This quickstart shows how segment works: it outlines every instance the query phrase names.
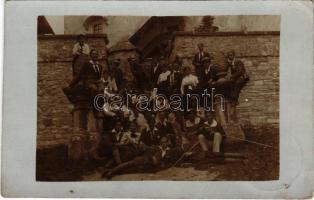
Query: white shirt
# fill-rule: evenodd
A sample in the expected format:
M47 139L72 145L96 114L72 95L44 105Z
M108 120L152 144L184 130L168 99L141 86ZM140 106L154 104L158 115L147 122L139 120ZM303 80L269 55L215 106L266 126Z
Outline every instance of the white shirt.
M217 126L218 124L216 120L214 119L213 119L210 125L211 128L213 128ZM205 122L204 123L204 124L209 125L208 121L207 121Z
M160 64L155 64L157 65L154 67L154 72L155 74L157 69L159 65Z
M77 55L84 54L89 55L90 52L89 45L85 43L81 46L79 43L76 43L73 48L72 53L73 55Z
M125 132L122 137L120 143L123 144L138 144L139 142L140 136L141 134L137 132L135 132L136 137L131 137L131 132L129 131L127 132Z
M168 147L165 149L163 149L160 145L159 147L161 151L161 155L163 159L164 158L168 150L169 152L170 148Z
M199 82L197 76L190 74L186 76L182 79L181 88L181 93L184 94L184 87L187 85L189 85L189 89L192 89L192 87L196 87L197 86Z
M108 76L108 78L103 80L106 82L108 82L107 88L108 86L109 91L114 92L116 92L118 90L115 79L114 77Z
M187 128L192 127L199 124L201 119L198 117L196 117L193 121L187 120L186 122L186 126Z
M100 73L102 72L100 72L99 63L97 61L95 62L92 60L88 61L91 63L95 72Z
M205 73L206 75L210 72L212 64L211 64L205 69Z
M157 84L160 84L162 82L167 81L168 76L171 74L171 71L168 70L168 71L161 73L158 78Z

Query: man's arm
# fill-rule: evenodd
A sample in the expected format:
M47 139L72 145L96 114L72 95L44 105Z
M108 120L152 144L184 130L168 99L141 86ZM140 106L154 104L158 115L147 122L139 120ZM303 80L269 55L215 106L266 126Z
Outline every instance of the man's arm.
M181 82L181 89L180 87L181 94L184 94L184 87L186 83L185 84L184 77Z
M197 60L197 54L195 54L193 59L192 63L194 66L198 66L199 64L199 62Z
M236 60L234 66L235 64L235 69L236 71L233 75L232 73L231 79L234 80L238 78L243 75L244 75L245 71L244 65L242 61L238 60Z
M83 49L83 53L87 55L89 55L90 51L89 45L87 44L84 45L85 48Z
M72 86L76 84L81 80L83 75L85 72L86 67L87 63L85 64L83 64L79 72L79 74L78 72L76 76L74 76L74 77L69 85L70 86Z
M73 48L72 53L73 57L74 56L82 54L79 52L79 45L76 43Z

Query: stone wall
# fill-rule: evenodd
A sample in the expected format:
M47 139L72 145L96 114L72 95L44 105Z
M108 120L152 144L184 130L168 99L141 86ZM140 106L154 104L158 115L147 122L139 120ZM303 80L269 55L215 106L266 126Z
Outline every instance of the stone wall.
M240 97L240 103L238 107L238 111L239 117L242 123L249 123L256 125L270 124L278 127L279 121L279 32L258 32L245 34L241 33L194 34L185 32L186 33L175 33L172 56L178 54L184 58L184 65L190 66L193 56L197 50L196 43L203 42L207 49L215 58L217 62L221 62L223 57L220 51L225 52L234 48L238 57L242 59L250 76L251 80L243 90ZM61 90L72 80L72 69L71 65L72 57L71 52L76 39L75 35L59 35L55 36L38 36L38 86L37 90L38 94L37 104L38 102L38 127L38 135L37 140L39 148L67 142L67 138L72 132L72 106L67 99ZM103 35L88 35L88 42L92 48L95 48L101 51L101 55L106 55L106 44ZM124 56L131 56L126 54L118 55L109 55L113 58Z
M250 32L246 34L238 32L220 32L208 34L193 33L187 32L175 33L173 44L173 50L171 56L173 58L177 54L183 58L183 65L187 66L191 66L192 60L194 55L197 51L197 44L201 42L205 44L205 50L212 54L215 62L222 64L224 60L224 56L221 52L225 53L230 50L235 50L236 56L244 62L247 71L250 76L250 80L246 86L244 87L240 96L238 108L238 115L241 122L259 126L266 124L278 127L279 125L279 51L280 37L279 32Z
M71 116L72 106L62 91L63 87L67 86L72 79L72 48L76 41L76 35L66 35L44 36L38 36L38 56L37 97L38 95L37 102L38 106L37 111L37 143L39 148L61 143L65 142L67 140L67 136L72 132L72 114ZM95 48L100 51L100 55L106 55L106 50L105 35L87 35L87 41L91 48Z

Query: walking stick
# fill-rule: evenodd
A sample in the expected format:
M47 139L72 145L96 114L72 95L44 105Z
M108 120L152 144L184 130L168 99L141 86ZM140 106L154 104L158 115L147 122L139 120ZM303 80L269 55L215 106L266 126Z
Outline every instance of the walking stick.
M185 157L185 153L190 151L194 149L199 143L199 141L197 141L194 145L190 147L187 151L183 153L179 159L171 166L173 167L175 166Z

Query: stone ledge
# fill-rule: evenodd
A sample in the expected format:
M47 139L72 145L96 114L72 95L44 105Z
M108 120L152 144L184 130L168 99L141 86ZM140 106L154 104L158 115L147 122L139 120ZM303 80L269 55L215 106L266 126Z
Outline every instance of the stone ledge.
M280 31L259 31L243 32L212 32L208 33L198 32L177 31L178 32L174 32L174 36L261 36L265 35L265 36L269 35L273 35L280 36Z
M78 35L76 34L61 34L59 35L39 35L38 34L37 39L76 39ZM84 36L87 38L103 38L108 40L107 35L108 34L85 34Z

